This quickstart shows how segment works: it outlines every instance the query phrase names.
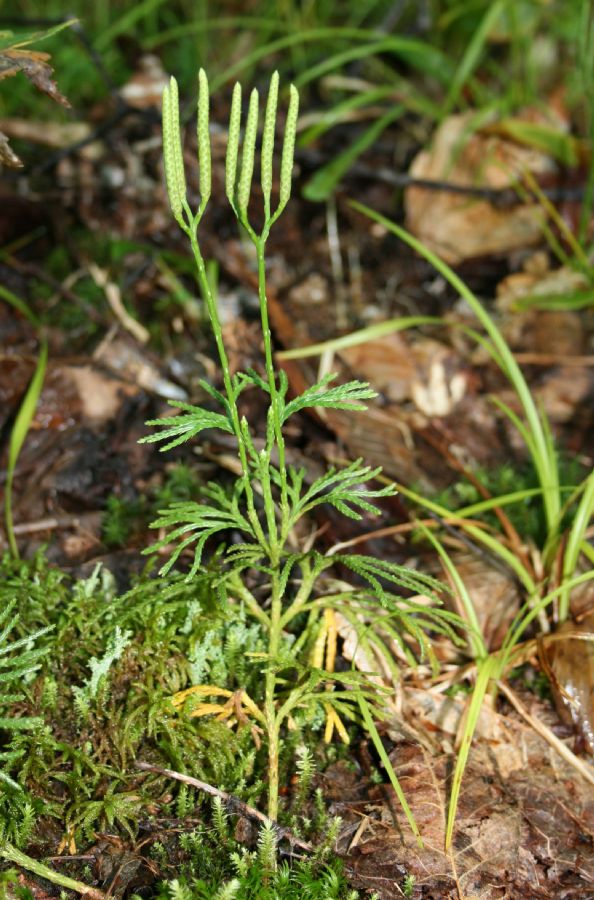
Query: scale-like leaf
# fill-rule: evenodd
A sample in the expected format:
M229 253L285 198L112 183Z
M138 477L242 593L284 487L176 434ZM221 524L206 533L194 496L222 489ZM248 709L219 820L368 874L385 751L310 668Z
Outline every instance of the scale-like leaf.
M259 544L253 544L242 543L233 545L226 551L226 560L234 571L239 571L244 568L256 566L259 561L263 559L265 555Z
M280 596L284 596L285 591L290 577L295 566L297 564L304 559L304 554L300 553L293 553L288 556L284 562L280 575L279 584L279 592Z
M283 416L283 423L296 412L305 408L320 407L339 409L364 410L367 406L357 401L364 400L370 400L376 397L377 393L366 382L354 381L328 388L327 385L336 378L336 374L327 374L322 379L285 405Z
M305 468L296 469L294 466L288 466L288 481L287 486L288 496L293 506L296 506L299 502L304 479L305 479L306 472Z
M386 582L411 591L416 594L422 594L435 599L435 593L444 590L444 585L436 579L431 576L391 562L373 557L355 554L341 554L329 558L341 563L365 580L379 600L383 603L387 602L388 596L379 579ZM418 606L423 612L427 612L426 608Z
M165 510L159 510L159 518L151 525L158 528L164 527L181 526L178 530L192 528L207 528L220 523L228 527L236 527L251 534L251 528L248 522L237 509L226 510L205 504L194 502L181 501L172 504ZM166 543L178 534L172 533L159 544Z
M227 399L222 392L215 388L214 386L204 379L200 379L198 382L199 386L210 396L222 405L228 411L228 403Z
M375 515L379 514L378 508L369 502L369 498L379 498L392 495L396 492L392 485L378 489L371 489L363 483L377 476L382 471L380 467L361 466L360 459L341 470L331 469L312 484L293 508L293 521L322 503L329 503L345 515L356 520L361 520L363 511Z
M233 427L228 418L224 415L185 403L175 402L172 406L184 410L188 414L150 420L145 423L150 426L163 426L163 430L140 439L139 443L154 443L162 441L169 441L159 450L163 453L189 440L205 429L219 429L229 433L233 433Z
M19 689L25 677L38 670L41 657L47 652L46 648L35 649L32 645L35 640L52 629L48 626L15 640L10 640L10 634L18 622L18 614L14 613L17 600L11 600L0 613L0 686L0 729L9 732L24 731L42 723L42 718L26 716L13 717L6 715L12 705L24 697ZM10 785L14 789L20 790L20 786L0 768L0 782ZM0 760L4 765L15 756L11 751L0 752Z
M239 510L238 491L230 499L214 485L210 485L206 492L219 501L223 498L226 508L193 502L184 501L171 504L167 509L159 511L159 518L152 523L150 527L172 529L163 538L144 550L144 554L156 552L164 547L181 539L173 551L169 560L160 570L161 574L167 574L186 548L194 544L194 561L187 577L188 581L199 570L205 545L208 539L217 533L231 529L239 529L253 537L252 526Z
M242 388L251 385L253 385L259 388L266 393L270 393L270 388L268 382L264 379L252 368L248 368L246 373L239 373L242 381Z

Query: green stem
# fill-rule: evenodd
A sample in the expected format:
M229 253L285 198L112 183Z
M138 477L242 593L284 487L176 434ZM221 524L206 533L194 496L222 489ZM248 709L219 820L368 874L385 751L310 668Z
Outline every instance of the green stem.
M28 856L9 843L1 843L0 848L0 857L19 866L52 883L76 892L93 900L103 900L107 896L102 892L83 883L58 873L36 860Z
M267 716L268 730L268 764L269 768L268 775L268 816L272 821L277 821L278 817L279 777L279 730L276 722L270 723Z
M277 390L275 369L273 360L271 336L268 313L268 303L266 293L265 249L266 235L259 238L255 237L254 241L257 252L259 301L265 354L265 364L269 388L275 435L278 450L281 485L281 509L283 528L287 518L288 513L287 492L287 483L284 439L282 429L280 406L281 399Z
M268 816L276 822L278 815L279 768L279 743L280 723L277 718L275 705L276 685L276 674L274 667L279 652L282 629L281 621L282 605L282 599L279 588L279 572L275 571L272 577L269 641L269 666L266 673L264 713L266 718L268 739Z
M268 616L249 589L242 582L240 574L236 573L230 582L230 586L237 595L239 599L243 601L250 612L266 629L270 628L270 620Z
M198 243L195 232L188 228L187 233L189 237L198 272L200 287L205 301L215 340L223 374L224 385L229 405L233 428L238 442L238 448L246 494L249 519L257 539L267 552L269 548L255 508L253 489L251 484L249 466L244 438L241 429L236 399L232 383L229 363L224 344L221 325L215 300L213 296L205 265Z
M308 610L308 616L307 621L304 626L300 631L298 636L292 646L292 653L297 657L310 638L315 623L318 621L322 604L320 600L320 603L315 603L311 606L304 606L301 611Z
M270 447L266 451L262 451L260 462L260 471L259 473L262 487L266 519L269 537L269 552L271 564L274 568L279 565L282 546L279 540L276 519L276 507L272 491L272 485L270 473Z
M315 566L313 570L303 572L303 579L298 591L292 603L285 611L281 618L281 628L284 628L298 614L309 599L316 579L319 573L318 569ZM302 566L303 570L307 564L307 560L303 561Z

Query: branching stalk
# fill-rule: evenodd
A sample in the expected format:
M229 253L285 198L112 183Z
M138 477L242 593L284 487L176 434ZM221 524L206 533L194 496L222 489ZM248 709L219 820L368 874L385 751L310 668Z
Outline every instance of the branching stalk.
M250 479L250 472L246 449L241 429L236 399L232 384L228 358L224 344L221 325L216 303L213 297L204 262L195 232L189 234L202 294L207 306L208 315L214 335L222 371L225 391L232 419L233 427L238 443L238 448L246 494L249 520L263 548L267 550L268 544L260 523L255 507L253 490Z

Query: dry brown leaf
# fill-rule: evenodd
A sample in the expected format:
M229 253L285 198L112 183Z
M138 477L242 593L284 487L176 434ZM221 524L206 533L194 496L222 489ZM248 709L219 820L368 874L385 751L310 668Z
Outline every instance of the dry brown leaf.
M344 443L350 458L363 457L371 466L380 465L387 474L404 483L418 483L424 489L431 489L431 482L419 464L414 446L410 416L398 406L392 406L388 412L371 407L364 411L327 410L325 422Z
M541 642L540 656L550 680L556 707L562 720L575 729L579 744L590 753L594 753L594 613L590 612L579 624L568 621L561 625L555 633L556 639L546 643Z
M385 660L383 654L379 652L373 641L373 634L368 634L369 652L363 647L356 630L352 623L339 612L335 612L335 617L338 634L342 641L341 655L359 671L369 673L369 680L379 685L393 685L392 673ZM399 644L393 639L382 633L382 639L395 659L400 663L408 664ZM376 628L381 631L377 623Z
M551 271L533 271L533 260L541 254L533 254L526 262L523 271L510 274L497 285L497 304L499 308L505 311L512 309L518 299L528 296L553 296L570 295L588 287L588 281L583 273L566 267L561 267Z
M542 382L532 393L538 405L544 410L549 421L554 424L571 422L579 412L590 400L594 386L594 374L591 369L581 368L573 366L560 366L547 373Z
M486 900L498 898L572 898L592 896L594 881L594 851L592 841L594 822L594 790L557 757L554 762L544 741L519 722L511 722L498 741L476 741L465 773L452 851L444 852L445 822L451 775L451 756L433 755L409 742L399 743L389 756L422 834L426 846L419 850L389 785L372 788L369 798L376 808L381 803L380 821L370 815L369 827L350 857L355 871L355 886L375 888L382 900L401 897L402 869L414 878L415 896ZM510 769L504 765L509 754L515 757L521 752L523 764Z
M53 78L53 68L47 61L51 56L47 53L38 51L14 49L9 48L0 51L0 80L17 75L21 71L35 87L65 107L70 107L70 103L59 90ZM19 157L13 151L9 145L7 136L0 130L0 165L5 165L11 168L20 168L23 164Z
M416 374L415 360L409 343L402 334L395 333L339 350L339 355L356 377L369 382L390 401L397 402L411 398L411 384Z
M46 61L50 58L50 54L40 51L7 49L0 52L0 80L16 75L20 72L39 90L44 93L63 106L67 107L71 105L67 99L59 90L53 78L53 67Z
M395 402L412 399L420 411L430 417L448 415L465 395L467 387L467 376L461 369L461 358L449 347L437 341L425 338L413 342L402 334L393 333L339 351L338 355L347 364L354 375L370 383L389 400Z
M519 609L520 601L520 593L516 581L509 572L495 568L491 562L477 556L466 553L452 553L452 560L469 594L478 619L479 629L489 650L493 651L499 649L511 623ZM463 615L463 609L455 610Z
M407 225L413 233L451 265L456 265L466 259L533 246L541 241L544 212L538 204L522 204L506 209L498 209L490 202L467 195L410 186L405 195ZM463 187L485 187L499 189L509 187L522 171L527 170L536 175L554 172L556 167L552 159L541 152L519 145L496 135L477 132L468 139L467 134L475 114L470 112L448 117L436 130L431 149L422 151L413 161L410 171L412 177L446 182Z

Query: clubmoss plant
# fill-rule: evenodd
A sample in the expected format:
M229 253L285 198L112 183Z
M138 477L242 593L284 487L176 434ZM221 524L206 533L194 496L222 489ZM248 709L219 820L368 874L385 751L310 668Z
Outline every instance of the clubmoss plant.
M5 715L13 705L23 699L23 694L20 688L27 678L39 669L41 658L47 650L33 647L34 642L48 632L50 628L46 627L16 639L10 639L10 635L15 631L19 623L19 615L15 612L16 600L12 599L0 613L0 730L8 732L19 732L33 728L41 724L41 719L29 716L12 717ZM19 792L21 786L9 776L2 764L14 763L15 753L10 751L0 751L0 783Z
M264 701L259 707L245 691L231 697L217 685L197 684L178 698L182 703L194 694L193 716L212 715L224 719L249 720L262 737L268 752L268 814L276 820L279 810L279 749L284 729L303 708L318 707L326 718L326 740L336 731L346 742L349 736L342 718L355 719L359 711L371 721L370 707L381 713L382 694L363 672L335 673L334 666L337 645L336 610L341 611L364 641L369 641L370 619L377 619L413 661L416 654L433 658L427 628L452 635L456 618L441 609L422 606L392 593L396 587L427 595L442 587L429 577L390 562L359 555L324 556L315 549L295 551L294 529L300 519L325 502L356 521L378 511L371 501L392 494L394 488L365 486L380 472L357 460L338 472L333 468L312 482L305 471L287 464L283 427L291 416L308 407L359 409L376 394L367 383L356 381L334 386L331 374L289 401L286 373L275 370L267 306L265 249L269 234L290 198L298 103L297 90L291 85L280 159L277 200L273 202L275 142L279 88L278 73L273 74L267 98L259 156L263 217L257 226L251 202L257 151L259 95L255 89L251 94L241 142L241 86L234 85L226 160L226 195L237 220L256 249L265 377L254 371L231 373L216 301L209 283L198 232L211 195L211 167L209 125L209 89L205 71L198 73L198 161L200 197L196 213L188 202L180 133L177 83L173 77L163 97L163 144L166 181L173 216L189 239L221 367L223 392L206 382L201 384L219 411L175 402L181 414L148 422L161 430L142 440L161 443L164 452L211 428L234 435L242 472L228 492L219 483L206 486L201 501L174 502L161 512L153 527L167 530L164 537L145 552L157 552L178 543L160 572L166 575L186 550L194 549L188 579L200 574L206 543L216 536L224 540L217 553L218 576L214 585L226 602L240 603L262 626L267 637L266 651L250 657L252 664L260 666L264 676ZM261 450L240 407L241 394L248 389L259 391L267 404L267 429ZM332 579L330 571L338 563L355 574L362 588ZM399 797L416 835L418 830L397 781ZM241 543L224 542L231 529L242 536ZM383 606L382 616L373 613Z

